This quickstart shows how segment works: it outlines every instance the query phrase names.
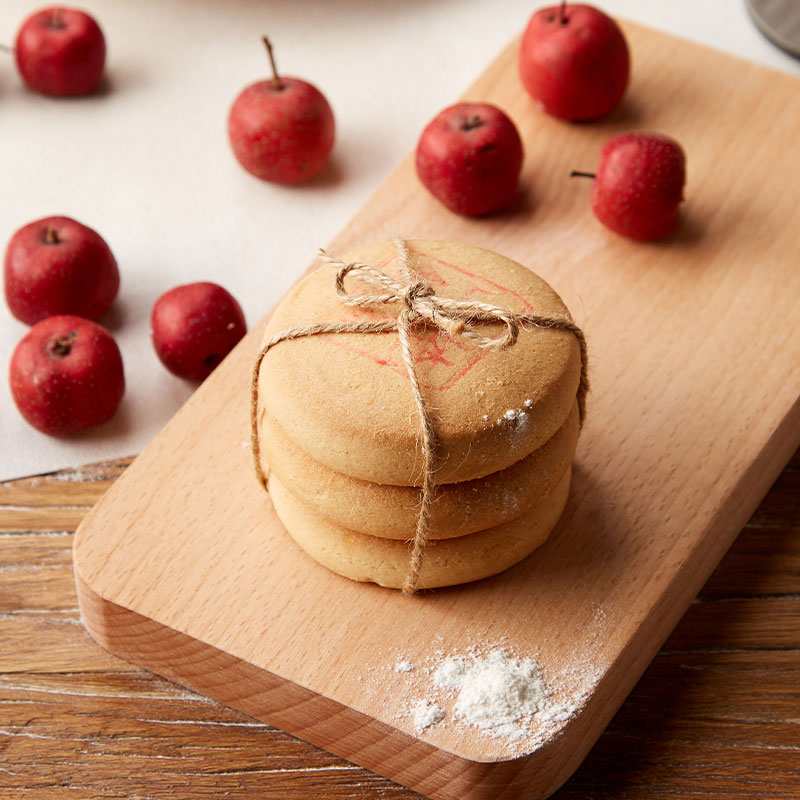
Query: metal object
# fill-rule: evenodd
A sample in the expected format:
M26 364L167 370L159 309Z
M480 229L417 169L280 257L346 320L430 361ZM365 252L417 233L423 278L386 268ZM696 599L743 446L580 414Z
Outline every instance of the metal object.
M745 0L748 10L755 24L766 37L780 48L795 56L800 58L800 0Z

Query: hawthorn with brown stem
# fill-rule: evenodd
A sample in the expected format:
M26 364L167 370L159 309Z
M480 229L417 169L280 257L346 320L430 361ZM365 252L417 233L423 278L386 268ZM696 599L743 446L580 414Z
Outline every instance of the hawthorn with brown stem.
M69 217L55 216L34 221L16 231L8 244L4 262L4 283L6 299L12 314L21 321L31 325L48 316L67 314L97 320L109 309L118 292L121 279L117 263L107 243L96 231Z
M251 84L239 94L231 107L228 118L228 137L235 156L244 169L262 180L284 184L293 184L305 181L318 174L327 164L333 147L335 132L334 117L328 101L316 87L301 79L279 75L270 41L263 37L272 71L272 78Z
M519 74L526 89L548 114L564 120L586 120L606 115L615 109L621 101L628 83L630 68L629 50L623 33L612 19L592 6L562 2L560 6L543 8L532 15L523 37L518 58Z
M57 315L38 322L18 344L10 361L10 387L13 398L24 419L39 431L52 436L67 437L110 420L117 411L124 392L125 382L121 354L111 334L103 327L89 320L69 315Z
M645 132L630 132L614 136L606 142L601 151L597 172L571 171L571 177L594 178L591 201L594 214L606 227L623 236L642 241L659 239L671 233L677 225L686 176L685 155L679 143L667 135Z
M506 207L515 199L523 158L523 145L515 124L501 109L486 103L458 103L443 110L426 126L419 140L416 152L416 171L423 185L444 205L453 212L469 216L483 215Z
M17 35L14 52L19 71L25 83L34 91L50 96L76 96L90 94L98 88L102 78L106 54L106 43L101 29L93 17L80 10L62 7L43 9L32 14L24 21Z

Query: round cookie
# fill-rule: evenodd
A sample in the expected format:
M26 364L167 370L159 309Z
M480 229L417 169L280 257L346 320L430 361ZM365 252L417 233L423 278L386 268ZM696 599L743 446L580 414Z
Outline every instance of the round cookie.
M474 581L499 573L520 561L544 543L560 517L568 496L572 469L567 469L550 494L516 520L466 536L428 542L417 585L418 589L442 587ZM321 517L309 506L295 499L272 474L269 480L269 491L277 514L289 533L303 550L322 565L339 574L356 581L371 582L390 588L401 588L407 574L411 543L375 537L347 530Z
M272 471L283 486L293 495L332 522L350 530L385 538L408 540L415 530L420 501L420 488L370 483L335 471L309 456L290 441L277 424L265 416L261 421L262 467L266 473ZM429 530L431 539L442 539L466 535L495 526L518 517L549 493L572 461L577 444L579 429L578 409L575 403L566 422L547 442L528 456L504 470L470 481L438 485L432 506Z
M419 419L396 332L322 334L277 343L262 361L258 395L265 411L298 447L331 469L370 482L408 486L420 483L422 468ZM439 331L415 324L410 337L418 377L438 436L436 478L438 484L472 480L509 467L541 446L563 425L574 403L580 377L580 350L575 336L563 330L533 328L521 330L517 344L504 350L483 350L467 339L453 339ZM571 319L562 301L547 283L522 265L490 251L454 242L409 240L412 266L440 296L491 303L516 312ZM274 311L263 341L282 331L321 322L383 321L396 318L400 304L367 309L345 306L334 290L336 267L328 264L299 281ZM389 242L351 255L398 278L402 272L393 243ZM344 280L349 292L377 291L352 274ZM486 335L502 335L502 323L480 326Z

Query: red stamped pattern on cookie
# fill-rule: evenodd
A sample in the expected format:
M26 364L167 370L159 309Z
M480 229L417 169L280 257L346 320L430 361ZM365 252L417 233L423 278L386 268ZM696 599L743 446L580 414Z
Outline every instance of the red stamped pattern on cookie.
M423 326L413 326L410 332L412 353L420 382L427 390L445 391L453 387L480 361L491 351L479 348L466 340L453 339L442 331L428 329ZM487 278L475 274L461 267L425 253L413 253L412 263L416 270L437 292L461 299L482 301L522 313L534 311L533 306L518 293ZM368 359L407 377L397 333L390 332L385 334L371 334L362 341L365 346L357 347L347 341L349 337L343 336L327 339L329 343ZM347 311L351 319L383 319L389 316L384 310L370 308L366 309L349 307ZM397 277L396 257L391 256L375 266L382 270ZM349 291L358 292L357 281L353 281L354 287Z

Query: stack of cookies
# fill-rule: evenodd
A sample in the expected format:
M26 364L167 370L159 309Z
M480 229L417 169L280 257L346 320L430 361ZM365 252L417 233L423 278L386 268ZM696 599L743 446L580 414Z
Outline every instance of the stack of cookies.
M325 333L279 342L264 357L259 374L257 424L264 470L275 509L290 535L315 561L348 578L398 588L405 582L419 509L423 469L420 418L396 331L361 333ZM523 326L514 347L484 350L471 341L418 323L409 330L414 366L436 433L435 491L418 589L453 585L491 576L522 560L544 542L565 508L579 429L577 396L581 374L581 352L575 335L563 330ZM568 311L556 293L530 270L493 252L454 242L407 240L410 267L441 297L486 302L518 313L569 319ZM326 265L306 276L280 303L268 324L264 341L285 330L321 323L370 322L397 319L399 303L362 308L345 305L334 289L335 267ZM404 281L403 268L394 244L389 242L348 256ZM357 294L369 291L354 272L346 289ZM499 334L503 325L494 322L481 324L488 336Z

